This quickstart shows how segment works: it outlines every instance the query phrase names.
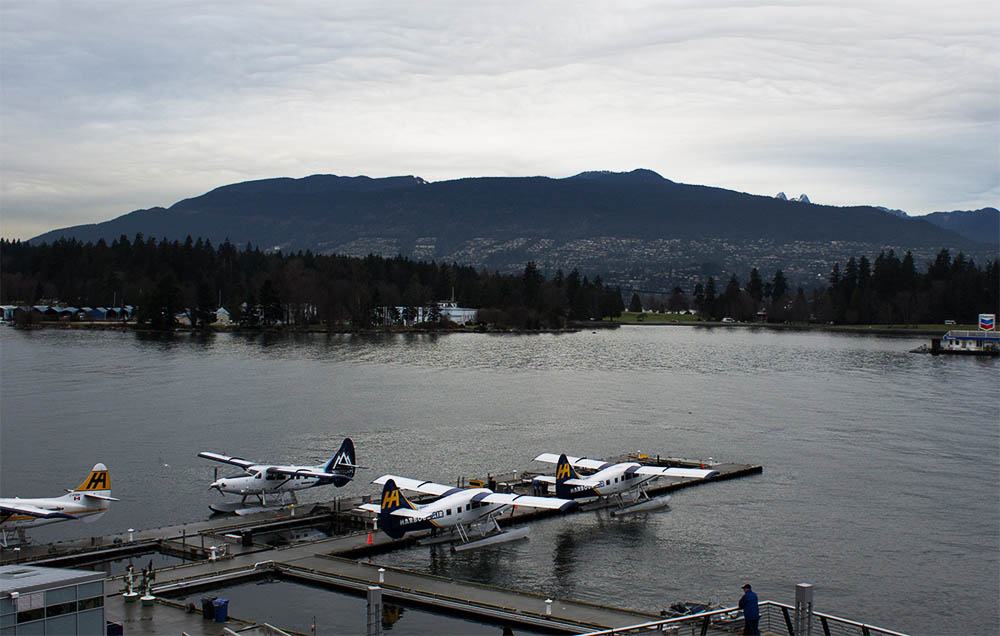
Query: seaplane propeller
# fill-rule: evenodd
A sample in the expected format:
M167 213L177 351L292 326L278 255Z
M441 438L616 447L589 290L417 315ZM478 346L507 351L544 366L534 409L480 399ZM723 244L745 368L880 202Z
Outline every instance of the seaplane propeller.
M219 479L219 474L218 467L214 467L213 482L207 487L210 489L215 489L224 494L222 487L224 485Z

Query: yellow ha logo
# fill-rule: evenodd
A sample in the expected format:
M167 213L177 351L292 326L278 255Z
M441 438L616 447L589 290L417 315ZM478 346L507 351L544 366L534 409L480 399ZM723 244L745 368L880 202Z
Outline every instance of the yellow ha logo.
M567 463L563 463L558 466L557 471L557 479L570 478L571 474L570 469L570 465Z
M107 471L101 471L97 472L91 472L88 480L85 486L82 490L105 490L109 489L108 484L108 475Z
M397 507L400 505L399 490L393 490L385 493L382 503L382 508Z

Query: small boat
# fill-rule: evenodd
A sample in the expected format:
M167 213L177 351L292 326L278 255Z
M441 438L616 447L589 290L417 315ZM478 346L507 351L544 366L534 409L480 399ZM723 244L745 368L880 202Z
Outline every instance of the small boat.
M932 338L929 349L923 346L912 351L918 353L993 356L1000 356L1000 335L991 330L968 331L964 330L950 330L940 338Z

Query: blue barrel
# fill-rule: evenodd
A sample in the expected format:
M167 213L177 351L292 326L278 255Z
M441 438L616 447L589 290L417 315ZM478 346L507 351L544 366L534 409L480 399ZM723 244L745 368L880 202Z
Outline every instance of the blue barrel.
M226 622L228 617L228 599L224 598L218 598L213 601L214 618L216 622Z

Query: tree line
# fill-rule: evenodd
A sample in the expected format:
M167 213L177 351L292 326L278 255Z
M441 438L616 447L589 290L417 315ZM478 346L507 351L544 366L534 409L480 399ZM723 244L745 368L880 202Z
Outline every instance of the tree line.
M574 271L547 279L532 262L519 274L501 274L454 264L416 262L400 256L389 258L265 252L249 244L241 250L226 240L216 248L209 240L159 241L138 234L131 241L124 235L110 244L63 239L38 245L0 239L0 305L33 305L60 302L78 307L135 305L137 321L151 328L172 329L176 315L186 312L195 328L209 325L217 308L226 307L234 323L249 328L279 325L324 326L329 329L368 329L426 317L424 327L437 328L442 322L437 301L454 298L456 305L478 309L476 322L487 327L526 329L562 328L569 322L618 317L625 307L621 291ZM961 253L954 257L944 248L921 274L908 251L901 260L892 250L880 253L873 263L864 255L834 265L823 287L791 290L781 269L766 281L755 267L743 284L732 274L724 287L711 276L687 293L677 286L668 294L632 294L629 310L693 311L708 320L730 317L739 321L812 322L843 324L909 324L945 322L974 323L978 313L1000 313L1000 260L995 259L981 268Z
M575 270L546 279L534 263L528 263L520 274L502 274L454 264L416 262L400 256L394 258L318 255L309 251L296 253L264 252L249 243L243 250L226 241L216 247L207 240L187 238L184 242L148 239L138 234L131 240L124 235L108 244L102 239L95 243L64 239L38 245L0 239L0 305L68 304L77 307L136 305L136 321L149 328L172 329L177 315L186 312L194 327L207 327L219 307L227 308L234 323L249 328L283 325L324 326L329 329L368 329L420 315L429 316L424 327L437 328L442 320L437 301L453 299L458 306L478 309L478 323L488 327L526 329L562 328L570 321L618 317L624 308L620 290L604 285L599 276L592 280Z
M689 295L676 286L668 296L633 293L628 308L633 311L644 308L658 311L677 312L693 310L706 319L731 318L742 321L765 319L769 322L814 322L851 325L860 324L899 324L942 323L946 320L954 320L960 324L975 324L979 313L1000 313L1000 260L994 259L981 269L961 252L953 258L948 249L942 249L922 274L918 271L911 253L907 252L901 260L892 250L878 254L873 263L865 256L851 257L843 267L835 263L825 283L807 291L803 286L791 291L781 270L777 270L770 281L763 280L756 267L752 269L748 279L742 286L734 273L721 291L713 276L695 286Z

